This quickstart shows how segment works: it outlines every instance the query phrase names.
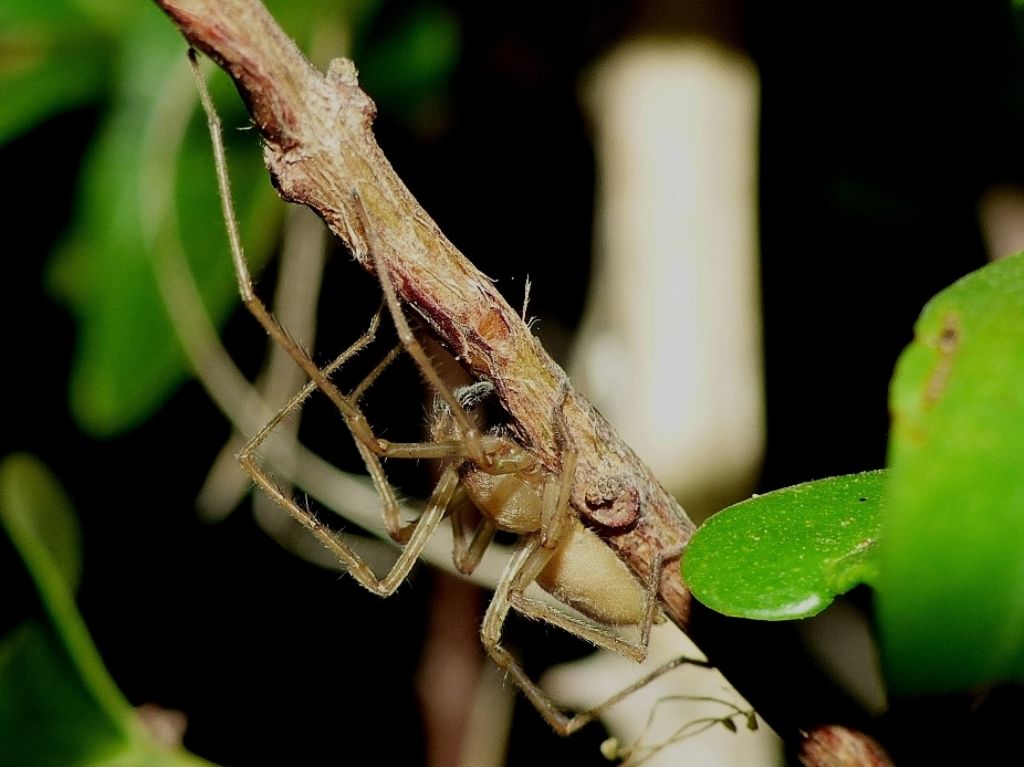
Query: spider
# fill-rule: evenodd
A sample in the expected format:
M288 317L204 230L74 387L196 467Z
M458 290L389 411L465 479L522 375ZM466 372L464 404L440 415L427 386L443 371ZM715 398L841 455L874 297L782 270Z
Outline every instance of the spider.
M498 530L516 534L520 537L487 608L480 635L488 655L505 671L559 735L568 735L657 676L684 663L707 665L704 661L681 657L668 662L597 706L573 715L564 713L526 674L500 640L510 610L550 623L597 646L642 662L646 655L651 628L658 613L655 587L665 555L653 564L648 584L637 580L598 535L580 522L570 504L577 454L567 434L561 409L570 386L565 379L551 409L553 431L562 463L556 470L545 466L507 427L498 426L482 433L470 412L495 388L486 380L453 390L445 383L406 319L375 243L376 236L358 190L352 190L353 200L400 343L349 394L341 391L330 376L374 339L380 313L361 337L323 369L293 340L255 293L235 222L219 122L194 58L190 56L213 141L217 178L239 291L246 307L273 340L287 352L311 379L238 454L239 462L256 484L335 555L362 586L383 598L392 594L408 575L432 533L448 515L454 535L453 561L462 573L472 573ZM286 494L256 459L256 451L285 417L300 406L315 388L321 390L341 413L382 501L382 517L389 536L403 547L387 574L379 578L362 558L311 512ZM427 442L393 442L377 437L359 406L362 395L402 349L411 357L435 394ZM440 460L443 469L420 517L403 525L398 502L381 465L384 458ZM579 616L525 593L535 583ZM615 633L618 626L636 626L640 638L634 642Z

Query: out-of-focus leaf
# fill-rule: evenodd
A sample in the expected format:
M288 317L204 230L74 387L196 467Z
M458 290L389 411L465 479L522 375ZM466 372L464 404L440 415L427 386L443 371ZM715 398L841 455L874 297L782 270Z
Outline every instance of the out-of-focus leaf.
M209 144L199 119L188 129L197 102L184 54L185 44L162 15L146 5L122 53L119 96L86 163L73 234L51 274L51 283L71 303L80 325L71 385L72 410L82 427L97 435L113 434L144 421L186 376L186 363L157 285L156 260L176 257L183 245L207 308L214 319L222 319L237 299L218 201ZM253 131L240 136L233 126L248 124L238 108L224 116L229 140L247 139L248 148L232 166L242 231L256 262L269 249L276 218L272 204L276 198L262 168ZM222 75L217 82L221 91L229 88ZM237 96L223 102L238 104Z
M117 722L129 718L130 707L108 675L75 606L73 588L78 582L81 564L79 547L80 535L71 505L57 481L37 459L25 454L13 454L0 463L0 520L23 559L37 587L43 604L69 657L81 676L81 682L110 721Z
M442 8L431 4L421 4L414 7L407 18L389 34L374 42L357 56L361 84L381 108L411 121L427 101L442 92L457 62L460 48L459 30L455 19Z
M900 693L949 691L997 680L1024 679L1024 258L1024 253L984 267L952 285L929 302L915 326L915 339L899 359L890 394L893 423L889 449L890 479L887 492L880 560L878 615L886 672L892 689Z
M6 0L0 7L0 22L6 30L22 28L34 28L43 33L51 33L66 27L70 22L80 23L87 18L80 4L74 0Z
M0 763L25 767L59 765L73 766L101 762L126 748L130 741L121 722L111 719L107 711L98 706L90 690L83 684L78 672L52 628L30 621L0 640Z
M112 720L96 702L60 640L51 628L34 621L23 625L0 640L0 764L23 767L213 767L209 763L179 748L164 748L148 739L132 711L122 720Z
M838 595L874 577L876 568L873 553L879 526L879 508L886 472L873 471L800 484L758 496L723 510L706 521L688 545L683 564L683 576L696 598L716 611L732 616L764 620L784 620L806 617L820 612Z
M104 62L97 51L84 50L73 56L37 58L15 66L7 66L10 62L0 60L0 90L4 95L3 107L0 111L0 143L4 143L18 136L59 111L82 105L94 99L103 89L102 81L105 73ZM11 51L0 49L0 56L6 58Z
M87 15L92 28L112 40L102 48L112 63L95 60L96 66L113 72L102 79L113 92L112 105L85 162L72 233L50 269L51 286L68 302L79 323L70 390L72 412L84 429L96 435L112 435L148 419L186 376L187 365L159 289L157 264L172 270L183 249L208 312L218 323L238 301L216 191L209 141L195 107L197 102L184 57L185 42L155 5L124 0L96 0L81 10L77 4L53 2L36 8L25 0L16 0L6 16L62 35L77 28L67 20L76 12ZM225 127L240 226L251 263L258 267L276 241L281 209L260 161L255 132L232 129L249 124L235 92L219 72L211 80ZM424 83L434 83L450 66L454 35L452 23L437 11L415 15L382 59L386 82L406 85L406 96ZM378 0L353 0L340 6L332 0L296 6L278 1L271 4L292 20L288 31L301 41L314 39L325 58L346 53L347 41L367 28L367 19L377 10ZM22 110L7 107L8 131L23 129L52 109L95 96L95 77L86 65L66 73L67 61L58 60L53 71L48 60L33 85L40 96ZM59 88L53 86L58 72L64 75ZM27 94L28 84L13 96Z
M11 455L0 464L0 521L16 546L36 584L55 629L35 622L23 625L0 641L0 765L79 765L118 751L129 738L126 728L131 710L108 678L96 689L92 683L96 669L78 670L72 657L81 652L84 638L86 655L95 655L70 596L81 575L80 533L69 502L54 478L36 459L26 455ZM71 629L61 637L61 629ZM107 697L113 688L113 700Z
M207 763L179 749L167 749L155 744L145 733L134 712L110 678L76 608L72 593L80 575L81 559L78 524L70 504L56 480L37 459L18 453L0 462L0 521L18 550L35 583L51 624L29 621L0 640L0 764L24 767L96 767L118 765L197 767Z
M81 534L69 500L58 483L38 460L26 454L13 454L6 457L0 465L0 517L10 536L20 550L37 582L47 582L53 578L57 578L52 588L65 590L70 594L76 593L81 574Z
M96 98L106 87L109 40L78 5L66 0L33 2L10 0L0 5L0 91L3 95L3 107L0 111L0 143L9 141L58 111L81 105Z

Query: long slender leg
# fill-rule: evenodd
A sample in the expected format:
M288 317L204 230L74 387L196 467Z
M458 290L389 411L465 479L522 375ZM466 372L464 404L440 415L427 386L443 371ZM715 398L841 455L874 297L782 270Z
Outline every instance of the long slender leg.
M319 520L312 511L297 504L294 499L282 492L274 480L255 462L253 454L254 447L251 442L239 455L239 461L260 488L296 520L305 527L335 556L346 565L349 573L363 586L378 596L388 597L407 576L419 557L427 541L443 518L458 483L458 475L454 467L448 466L442 474L423 513L412 530L408 542L387 574L379 579L363 559ZM258 444L280 420L276 418L252 441Z
M664 559L659 557L654 561L645 591L645 616L638 626L640 633L637 641L632 641L599 623L567 614L554 606L525 594L525 588L530 582L524 582L521 588L514 588L508 598L516 610L529 617L550 623L599 647L627 657L641 664L646 657L652 627L657 615L657 586Z
M195 59L195 52L190 50L190 58L201 100L206 115L215 157L215 164L223 215L225 220L239 292L246 307L273 340L284 349L340 410L353 432L372 449L376 446L376 440L359 408L328 379L299 344L293 340L254 292L253 284L239 236L237 221L233 206L219 119L216 113Z
M324 392L342 414L383 503L382 511L386 527L392 538L403 543L413 533L401 524L398 503L380 464L379 456L414 457L449 457L454 453L465 452L467 447L461 444L433 445L394 445L375 436L358 404L358 399L382 368L378 366L357 389L354 396L346 396L331 381L328 374L320 369L301 346L292 338L255 294L253 283L242 248L232 201L219 119L214 108L204 81L198 69L194 51L190 51L190 60L207 120L215 157L215 164L223 215L225 220L239 292L246 307L274 341L306 372L312 384ZM240 456L246 456L248 463L245 468L253 474L252 450L243 450ZM481 450L478 437L475 448ZM280 495L279 489L270 495Z
M376 272L401 342L438 395L445 401L458 423L470 457L479 467L490 464L490 459L484 450L480 431L440 376L426 352L413 333L400 307L395 290L384 263L381 248L362 199L354 189L353 196L375 265Z
M552 498L557 498L557 508L546 508L542 513L542 520L553 520L539 532L539 544L529 558L525 560L509 590L508 598L513 607L524 615L551 623L601 648L615 652L640 663L646 656L651 628L657 613L657 588L664 558L659 556L653 563L644 593L645 605L644 616L639 624L640 636L636 642L621 636L600 622L571 615L546 602L526 596L526 589L539 578L559 548L568 544L573 528L579 524L568 505L568 490L572 484L564 472L558 481L550 480L544 488L545 507L550 503ZM573 451L563 463L568 470L575 466L575 454Z
M645 591L645 613L641 624L639 641L633 642L619 635L602 624L571 615L547 603L526 596L525 589L539 577L559 547L567 543L573 526L578 524L569 504L573 485L578 454L571 444L562 409L569 390L567 379L561 385L552 413L553 430L556 442L562 453L562 471L557 480L551 479L544 485L539 548L523 565L509 592L509 600L518 611L529 617L545 621L596 645L634 660L639 663L645 659L649 642L650 631L657 612L657 586L664 559L659 557L653 564Z
M458 492L450 507L450 520L453 536L453 561L459 572L468 575L476 569L497 530L496 526L487 518L482 515L464 494L460 498ZM471 526L474 528L471 539L467 543L468 533Z
M554 541L560 540L567 533L567 526L574 517L569 507L570 497L574 483L578 452L572 445L562 408L569 393L570 386L567 376L561 383L552 412L552 426L556 444L562 457L562 464L559 483L549 482L545 485L542 511L541 530L541 545L547 549L552 549L557 545Z
M547 603L526 596L525 589L539 577L558 548L567 542L571 526L578 523L569 505L578 455L570 437L562 409L570 390L568 379L563 379L552 410L553 435L562 455L562 468L558 480L550 480L544 485L540 537L540 549L524 564L516 582L510 590L509 599L518 611L529 617L546 621L596 645L630 658L639 663L645 659L652 625L657 612L657 586L664 559L660 558L653 563L645 592L645 616L639 624L640 634L639 640L634 642L618 635L603 624L570 615Z
M657 587L664 559L660 557L653 562L645 594L645 614L640 626L640 639L633 643L600 623L572 616L553 606L525 596L525 589L538 578L560 547L566 544L577 522L569 504L577 451L567 448L563 460L563 472L560 478L548 480L543 490L542 530L524 539L509 564L485 616L481 632L485 648L498 665L508 672L538 710L557 732L567 735L583 726L603 711L660 675L685 662L706 665L704 661L681 658L660 667L594 708L571 716L564 713L524 672L512 656L500 644L502 628L511 607L527 616L545 621L596 645L641 662L646 656L651 629L657 610ZM562 426L556 416L556 436Z
M401 544L407 543L416 521L404 525L401 520L399 503L381 465L381 457L417 459L458 459L466 457L465 445L459 440L406 443L397 443L377 438L377 451L372 450L354 434L355 445L382 500L382 515L385 528L392 539ZM400 345L392 348L389 352L356 387L347 397L357 406L361 398L379 376L403 349ZM317 385L317 381L310 381L313 386Z
M484 618L481 634L487 652L499 667L508 673L542 716L560 735L569 735L581 728L609 708L661 675L684 664L711 667L706 660L681 656L664 664L596 706L575 714L566 714L527 676L513 656L500 643L502 627L513 604L512 596L529 567L530 561L541 548L539 534L524 539L515 552L504 572ZM563 626L572 633L577 634L576 627ZM548 615L538 615L546 620L551 620Z

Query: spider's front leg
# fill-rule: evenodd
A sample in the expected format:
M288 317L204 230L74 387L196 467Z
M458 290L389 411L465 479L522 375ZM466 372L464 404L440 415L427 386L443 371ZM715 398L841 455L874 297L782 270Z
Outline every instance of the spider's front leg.
M346 361L371 342L378 323L376 315L369 331L324 369L320 369L300 344L293 339L256 294L241 242L232 200L220 124L194 54L190 50L190 61L206 116L214 152L217 181L239 292L246 307L272 340L280 346L308 376L310 381L239 453L239 461L256 484L297 521L312 532L349 570L363 586L383 597L392 593L406 576L445 513L458 483L457 469L453 464L444 470L421 518L403 526L397 500L380 463L382 457L417 458L456 458L465 454L466 446L463 442L437 443L392 443L376 437L359 405L360 397L399 352L393 349L348 396L331 381L331 375ZM390 537L406 546L388 574L379 579L362 559L307 509L298 505L255 460L255 452L282 420L301 405L314 389L319 388L338 409L351 433L381 499L383 520Z

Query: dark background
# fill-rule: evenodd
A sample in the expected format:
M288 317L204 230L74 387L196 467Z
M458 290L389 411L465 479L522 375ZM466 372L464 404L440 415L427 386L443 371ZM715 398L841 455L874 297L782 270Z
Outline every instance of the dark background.
M69 219L74 177L98 115L81 110L55 119L0 152L5 173L8 244L4 285L5 406L0 448L35 452L62 478L82 518L86 564L80 606L111 673L133 703L153 702L189 713L188 747L223 765L421 763L423 735L412 684L436 575L421 567L393 598L379 600L348 579L307 564L281 549L242 511L218 526L202 526L192 512L194 496L229 427L196 383L186 384L154 419L123 437L100 442L84 436L70 419L65 389L73 346L73 320L42 289L48 251ZM985 262L977 221L977 196L991 184L1024 180L1020 149L1024 112L1019 41L1008 3L957 4L955 14L934 4L869 2L860 4L738 5L712 24L716 34L748 49L762 73L761 236L768 434L762 489L881 466L886 456L888 378L923 303L943 286ZM460 21L463 51L439 127L423 135L382 112L377 124L379 139L398 171L454 242L519 303L525 273L534 279L532 310L542 318L541 335L577 324L585 295L591 244L594 160L577 97L579 78L596 57L633 30L683 28L639 3L525 2L496 9L467 1L447 4ZM599 726L566 740L554 737L528 704L519 701L507 764L602 764ZM6 539L0 545L4 631L36 610L32 587ZM328 273L343 275L345 288L328 288L325 312L352 305L329 291L359 290L368 309L331 332L348 338L376 304L375 289L340 253ZM531 674L580 651L556 632L533 627L519 636ZM227 329L227 344L250 371L259 363L262 339L252 322L238 312ZM406 390L383 396L402 418L419 419L423 400ZM406 6L393 1L376 23L392 24Z

